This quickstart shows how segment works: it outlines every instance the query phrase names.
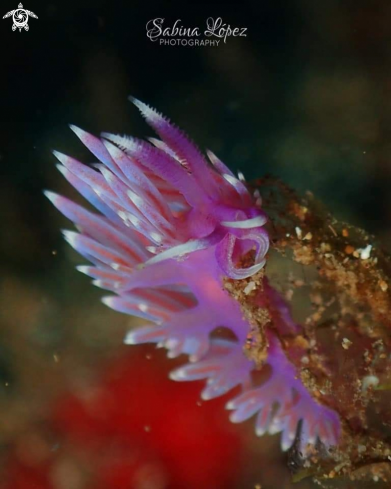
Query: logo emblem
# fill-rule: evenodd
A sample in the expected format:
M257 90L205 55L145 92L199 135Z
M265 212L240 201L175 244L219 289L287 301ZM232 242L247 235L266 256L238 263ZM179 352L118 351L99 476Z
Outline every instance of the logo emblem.
M20 33L23 28L27 31L29 30L28 21L29 17L32 17L38 19L38 16L32 12L28 10L24 9L22 3L19 3L18 8L7 13L3 17L3 19L7 18L12 16L13 20L12 30L14 31L18 28Z

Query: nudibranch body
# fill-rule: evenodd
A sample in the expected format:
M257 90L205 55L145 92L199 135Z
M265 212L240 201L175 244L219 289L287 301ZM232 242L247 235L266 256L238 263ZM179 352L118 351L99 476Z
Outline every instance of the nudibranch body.
M105 304L118 311L148 320L152 325L136 327L124 338L127 344L154 343L167 348L169 358L187 354L190 362L172 372L171 378L178 381L207 379L202 398L209 399L222 395L240 385L242 392L227 404L233 422L241 422L256 414L256 434L282 432L281 445L283 450L290 448L296 440L301 450L320 441L326 446L336 445L339 434L339 417L334 411L314 400L298 376L294 366L289 361L274 330L266 331L267 358L261 367L245 355L244 348L251 326L244 316L239 303L229 294L224 285L225 279L238 280L250 277L262 269L269 246L269 238L264 226L267 220L259 193L250 194L241 176L237 178L214 154L208 152L209 162L183 133L157 112L141 102L133 99L134 103L161 140L151 138L149 142L105 133L99 139L73 126L71 128L97 159L98 163L90 168L65 155L54 152L60 162L59 169L65 177L100 213L93 213L61 196L47 192L47 196L60 211L77 226L78 232L64 231L64 236L71 246L93 265L78 266L78 270L92 277L94 285L115 293L102 299ZM280 310L278 316L292 322L285 302L278 299L268 284L264 290L274 296L274 307ZM252 373L266 364L270 375L261 385L254 385ZM219 328L229 329L232 334L228 337L215 334Z

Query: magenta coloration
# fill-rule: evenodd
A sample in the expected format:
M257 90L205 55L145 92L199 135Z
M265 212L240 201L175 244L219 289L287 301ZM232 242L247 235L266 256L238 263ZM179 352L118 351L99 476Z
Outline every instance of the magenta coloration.
M288 361L274 332L268 332L269 346L267 362L271 370L269 378L260 386L253 385L252 374L257 366L245 356L243 349L250 326L243 316L240 306L223 287L223 278L241 279L251 276L264 266L270 240L264 226L266 219L259 194L251 196L241 178L237 178L216 156L208 151L209 162L183 133L154 110L136 100L132 100L161 139L146 141L104 133L99 139L73 126L70 127L100 162L91 168L65 155L54 152L60 163L59 168L65 177L101 214L94 214L63 197L47 191L47 196L66 217L75 223L79 232L64 231L64 236L74 249L91 262L93 266L79 266L78 270L93 278L94 285L116 293L101 300L112 309L148 320L152 325L139 327L129 332L125 340L127 344L155 343L166 348L170 358L184 354L189 356L189 363L172 372L171 377L178 381L206 379L206 386L202 392L202 399L210 399L224 394L236 386L241 386L243 392L227 404L233 422L241 422L257 414L256 429L257 434L282 432L281 446L284 451L293 445L300 422L300 446L302 450L319 439L327 446L336 444L339 431L339 418L335 412L315 401L298 378L294 366ZM295 328L285 304L267 284L266 289L279 312L280 327ZM249 267L241 268L239 259L254 249L254 261ZM222 326L232 332L232 339L217 338L213 332Z

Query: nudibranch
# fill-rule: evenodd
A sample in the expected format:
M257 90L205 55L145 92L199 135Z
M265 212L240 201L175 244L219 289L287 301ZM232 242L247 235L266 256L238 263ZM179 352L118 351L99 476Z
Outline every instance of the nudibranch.
M251 326L239 303L226 289L226 280L237 281L251 277L264 267L269 246L269 235L265 228L267 219L259 192L250 193L241 174L237 177L211 151L207 152L208 160L185 134L156 111L138 100L131 100L160 138L146 141L126 136L103 133L100 139L74 126L72 130L97 159L97 164L87 166L64 154L53 152L61 164L58 168L72 186L97 209L98 213L91 212L64 197L50 192L45 194L61 212L76 225L77 231L64 231L64 237L75 250L89 261L90 265L78 266L78 270L93 278L93 284L114 293L102 298L103 302L114 310L147 320L150 324L137 327L129 332L124 341L128 344L154 343L167 349L170 359L183 354L188 356L188 363L173 371L170 377L176 381L207 380L201 396L206 400L220 396L239 386L242 391L227 403L232 422L241 422L256 415L256 435L281 433L281 448L286 451L296 442L301 451L318 442L327 447L337 444L341 423L337 413L313 398L285 353L277 332L278 326L264 330L266 349L264 362L260 366L244 352ZM273 301L271 316L291 327L293 323L286 303L265 283L265 291ZM260 384L254 382L254 372L267 368L268 374ZM231 331L229 336L216 334L220 328Z

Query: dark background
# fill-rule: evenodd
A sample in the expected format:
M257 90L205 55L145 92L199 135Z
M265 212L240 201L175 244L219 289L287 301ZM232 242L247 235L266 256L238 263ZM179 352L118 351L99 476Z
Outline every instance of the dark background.
M235 4L190 4L154 1L112 2L95 1L47 2L25 0L22 5L40 17L29 21L29 32L11 31L12 19L0 20L0 109L1 119L0 144L1 293L0 372L7 386L3 394L5 406L17 395L27 396L34 384L34 395L40 400L59 382L48 359L57 351L65 358L62 375L68 379L70 364L78 376L78 365L95 365L117 354L126 321L94 304L99 294L91 290L86 280L76 275L69 262L79 263L62 242L59 231L66 223L43 197L42 190L48 188L74 195L55 168L52 148L89 161L89 157L67 126L70 122L98 135L102 130L143 136L152 134L127 98L131 94L160 110L188 132L201 148L211 148L231 169L243 171L248 180L271 172L301 192L311 189L336 216L374 232L387 247L390 241L391 191L391 2L384 0L365 2L328 0L264 1L248 1ZM247 27L247 38L231 38L217 47L162 46L147 39L145 26L149 19L164 17L166 27L181 18L183 26L203 28L209 16L220 17L233 27ZM1 3L2 15L16 7L18 0L8 0Z
M234 169L241 169L249 179L268 173L279 176L299 190L312 190L335 213L375 232L383 232L389 221L390 151L390 105L391 7L387 1L359 2L340 1L314 2L307 0L290 2L260 1L215 5L150 2L97 2L35 3L29 7L40 19L30 19L30 32L11 31L12 19L1 20L1 100L2 130L0 134L2 218L6 235L1 244L10 264L35 269L44 266L45 251L56 243L57 232L52 225L52 211L41 195L41 188L58 186L58 178L52 164L51 147L73 154L81 150L66 125L73 123L98 134L103 130L150 135L126 97L131 94L156 107L189 132L202 148L210 147ZM161 16L168 27L179 17L184 26L204 28L207 16L221 16L228 25L247 27L247 38L231 38L217 47L160 46L146 38L146 21ZM24 232L17 232L14 221L22 221L37 252L34 256L18 249ZM3 13L16 7L8 1L2 3Z

